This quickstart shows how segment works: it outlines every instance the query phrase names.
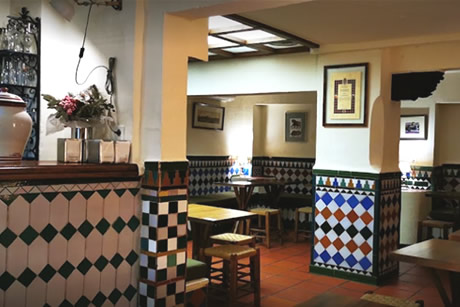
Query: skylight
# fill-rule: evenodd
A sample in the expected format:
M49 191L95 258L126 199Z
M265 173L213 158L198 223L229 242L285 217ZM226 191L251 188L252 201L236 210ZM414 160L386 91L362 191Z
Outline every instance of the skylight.
M266 55L273 54L299 52L308 52L312 48L318 48L319 45L294 35L261 23L246 18L239 15L227 15L225 16L214 16L209 18L209 33L208 37L209 59L220 59L244 56Z

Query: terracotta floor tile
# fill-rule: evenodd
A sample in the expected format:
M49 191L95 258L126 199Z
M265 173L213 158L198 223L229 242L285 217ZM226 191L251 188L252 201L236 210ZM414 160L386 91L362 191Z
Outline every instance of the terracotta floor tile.
M283 260L284 261L280 261L272 263L272 266L280 267L285 269L288 270L292 270L297 268L302 267L302 264L297 263Z
M311 279L312 275L312 274L305 272L294 270L290 270L292 271L288 271L278 274L278 276L283 276L294 279L302 280L306 280Z
M288 286L278 284L265 281L261 282L261 297L263 297L268 296L283 290L288 288Z
M313 275L311 279L311 281L326 285L334 286L338 286L346 282L347 282L347 280L321 275L311 274Z
M289 300L284 299L272 296L268 297L261 300L261 307L286 307L295 306L296 304L296 302Z
M274 276L269 278L268 278L264 281L266 282L273 283L286 286L286 287L290 287L300 283L302 282L301 280L289 278L284 276Z
M298 303L300 303L308 300L312 298L318 294L307 291L298 291L300 290L293 287L292 287L285 290L279 292L274 295L275 297L294 301Z
M372 285L361 283L350 281L344 283L339 286L341 288L357 291L364 292L362 293L369 291L375 291L378 287L374 285Z
M275 274L279 274L284 272L287 270L283 268L271 265L266 265L261 268L261 271L265 271L267 273Z
M301 256L295 256L287 258L284 260L286 261L303 264L304 265L309 265L310 263L310 256L308 255L309 256L303 255L299 255Z
M340 287L335 287L337 288L332 288L332 289L327 292L329 292L340 295L348 296L356 298L361 298L363 294L364 295L366 291L364 291L348 289Z
M272 263L280 261L281 260L273 258L266 256L262 256L261 259L261 264L262 266L272 264Z
M328 291L333 288L334 288L334 286L321 284L308 280L306 281L302 282L292 287L298 291L306 291L319 294Z

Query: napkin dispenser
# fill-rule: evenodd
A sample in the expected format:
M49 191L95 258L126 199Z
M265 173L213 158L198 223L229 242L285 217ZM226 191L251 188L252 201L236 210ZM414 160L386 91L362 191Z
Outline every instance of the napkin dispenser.
M113 163L115 159L114 141L106 141L98 139L91 139L86 141L88 156L88 162L93 163Z
M58 146L57 147L57 157L59 162L69 162L69 163L73 162L75 163L82 162L83 158L83 140L79 139L69 139L59 138L57 141Z

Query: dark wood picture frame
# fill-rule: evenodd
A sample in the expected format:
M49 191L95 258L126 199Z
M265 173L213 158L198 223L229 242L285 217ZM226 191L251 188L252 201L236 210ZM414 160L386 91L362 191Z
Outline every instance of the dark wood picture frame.
M427 140L428 134L428 116L425 114L418 115L401 115L400 120L400 140Z
M203 103L197 102L193 104L192 119L192 128L206 129L215 130L223 130L224 126L225 108L219 106Z
M285 142L306 142L306 124L307 112L285 112Z
M324 66L323 101L323 127L366 127L368 123L368 77L369 63L354 63L356 64L334 65ZM338 109L331 113L332 108L338 108L340 96L338 92L342 83L348 84L350 104L350 109ZM353 78L339 77L342 75L349 75ZM355 108L357 102L359 102L359 107ZM356 96L359 96L358 101L355 101ZM355 81L350 84L348 80ZM334 92L330 91L332 85ZM351 118L353 115L359 118ZM338 117L334 119L331 115ZM353 79L355 77L358 79ZM347 93L347 91L342 92Z

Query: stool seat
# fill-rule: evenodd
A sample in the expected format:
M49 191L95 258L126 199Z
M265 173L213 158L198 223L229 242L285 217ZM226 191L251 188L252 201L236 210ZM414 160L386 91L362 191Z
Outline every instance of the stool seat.
M188 281L203 278L207 276L208 271L207 264L203 262L194 259L188 258L186 262L186 281Z
M245 258L253 256L257 254L257 250L254 248L244 246L236 245L222 245L220 246L205 248L204 252L205 256L212 257L216 257L221 258L225 260L230 260L233 256L237 259Z
M397 307L419 307L423 306L423 301L413 301L390 296L383 295L372 293L365 293L360 299L364 300L385 305Z
M298 208L298 212L301 213L311 214L312 212L312 207L307 207L309 206L305 207Z
M255 238L252 236L233 233L222 233L224 234L220 234L214 235L210 237L213 242L213 243L222 244L227 244L248 245L252 245L254 242Z
M454 232L449 235L449 240L460 241L460 230L458 230Z
M454 229L455 225L455 223L450 221L436 220L430 219L426 219L418 222L417 236L417 240L418 242L422 241L422 233L425 226L428 230L428 237L430 237L432 228L438 228L442 231L442 235L443 239L448 239L448 233L450 228Z
M249 209L250 212L261 215L265 215L267 213L272 214L276 214L280 212L280 210L279 209L269 208L253 208Z

